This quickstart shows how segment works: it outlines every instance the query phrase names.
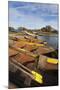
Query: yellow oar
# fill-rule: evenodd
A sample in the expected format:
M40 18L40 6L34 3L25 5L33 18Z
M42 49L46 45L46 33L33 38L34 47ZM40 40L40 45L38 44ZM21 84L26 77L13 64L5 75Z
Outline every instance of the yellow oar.
M58 64L58 60L53 58L48 58L47 61L48 63L57 64Z
M34 75L34 80L41 84L43 83L43 79L42 75L34 71L32 71L33 77Z
M32 78L32 79L41 84L43 83L43 76L39 73L33 70L32 71L20 63L16 61L18 60L16 60L12 58L10 59L10 63L13 63L14 66L25 73L26 74Z
M17 48L11 45L9 45L9 46L17 51L24 53L26 53L31 56L35 58L36 58L40 55L34 54L32 53L27 50L19 48Z
M41 44L33 42L28 42L23 39L24 40L20 40L19 42L30 45L40 46L44 46L44 44ZM17 39L15 37L13 38L9 38L12 39Z
M42 46L44 46L44 44L40 44L31 42L23 41L25 42L21 41L21 43L24 43L30 45Z

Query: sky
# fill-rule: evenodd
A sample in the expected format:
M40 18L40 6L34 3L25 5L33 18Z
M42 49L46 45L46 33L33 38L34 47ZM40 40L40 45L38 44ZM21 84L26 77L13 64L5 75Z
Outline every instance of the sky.
M51 3L48 4L44 3L40 3L26 2L11 1L9 1L8 4L8 10L9 24L10 27L18 28L19 27L24 27L30 29L39 29L48 25L50 25L54 28L58 30L58 14L59 16L58 9L58 4L49 4Z

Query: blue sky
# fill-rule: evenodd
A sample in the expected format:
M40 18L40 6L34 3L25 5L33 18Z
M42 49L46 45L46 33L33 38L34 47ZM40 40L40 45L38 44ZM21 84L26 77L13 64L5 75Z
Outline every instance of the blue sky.
M38 3L26 2L22 2L10 1L8 2L9 14L9 26L11 26L15 28L22 27L24 27L34 29L38 29L43 27L47 25L51 25L53 28L58 29L58 5L56 4L46 4Z

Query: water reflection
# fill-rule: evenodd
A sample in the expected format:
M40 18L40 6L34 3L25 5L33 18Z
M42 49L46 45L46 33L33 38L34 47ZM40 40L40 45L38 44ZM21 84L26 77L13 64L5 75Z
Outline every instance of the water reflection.
M48 42L49 45L56 49L58 48L58 36L39 36L38 38Z

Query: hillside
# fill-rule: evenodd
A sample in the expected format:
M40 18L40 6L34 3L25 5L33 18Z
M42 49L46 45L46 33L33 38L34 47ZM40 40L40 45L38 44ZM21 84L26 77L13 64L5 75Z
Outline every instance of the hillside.
M9 31L12 32L22 32L27 31L31 33L37 33L35 34L45 33L52 34L50 33L57 34L58 34L58 31L50 26L48 24L48 26L40 28L41 29L28 29L24 27L18 27L18 29L14 29L13 27L9 27Z

